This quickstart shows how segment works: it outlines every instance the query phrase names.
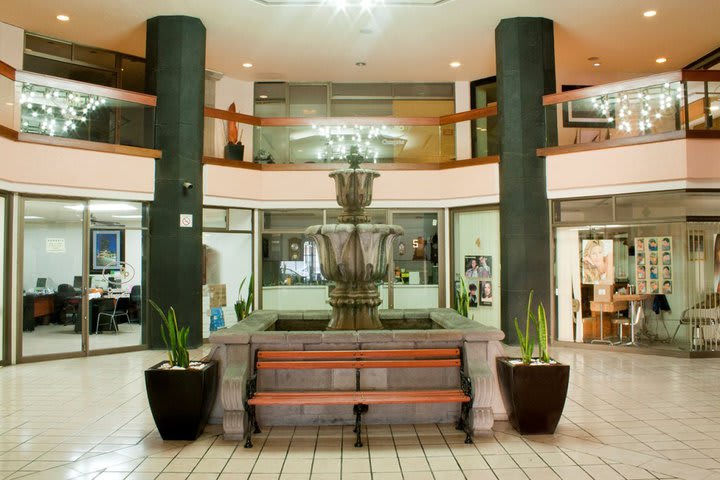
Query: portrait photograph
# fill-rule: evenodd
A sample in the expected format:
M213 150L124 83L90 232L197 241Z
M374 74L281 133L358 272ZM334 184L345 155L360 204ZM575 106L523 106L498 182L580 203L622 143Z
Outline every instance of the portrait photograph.
M647 285L645 281L641 281L637 282L637 292L640 294L646 294L647 292Z
M480 270L479 266L478 257L476 256L471 256L465 255L465 277L470 278L479 278L480 274Z
M652 280L657 280L658 278L658 267L656 266L652 266L650 267L649 278Z
M670 237L662 237L661 242L661 250L664 251L670 251L671 247L672 241Z
M638 266L636 269L636 278L639 280L643 280L646 278L646 274L645 267L643 266Z
M639 252L644 252L645 249L644 240L643 238L638 238L636 239L635 240L635 249L636 253Z
M650 252L648 256L648 264L651 265L657 265L658 263L658 256L657 252Z
M669 252L663 252L662 255L662 265L671 265L672 262L671 257L671 253Z
M645 255L644 253L638 253L636 256L636 261L637 265L642 266L644 266L646 262Z
M657 238L649 238L648 241L648 250L652 252L655 251L655 253L658 249L658 242Z
M664 279L668 279L672 278L672 274L671 267L669 266L664 266L662 272L662 278Z
M582 283L587 284L595 284L610 285L614 283L613 240L582 240L582 255L581 259L582 267Z
M650 281L649 284L649 292L647 293L655 294L659 293L659 286L657 281Z
M492 283L488 281L481 283L480 288L481 295L480 300L481 305L489 306L492 305L493 299L493 290Z
M672 294L672 281L667 280L663 282L662 293L665 294Z
M472 282L468 284L469 307L478 307L478 283Z

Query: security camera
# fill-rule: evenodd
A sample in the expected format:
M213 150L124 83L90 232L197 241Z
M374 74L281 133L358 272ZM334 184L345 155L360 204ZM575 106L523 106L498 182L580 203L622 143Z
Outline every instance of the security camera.
M183 186L184 189L189 190L194 188L194 185L190 182L183 182L182 186Z

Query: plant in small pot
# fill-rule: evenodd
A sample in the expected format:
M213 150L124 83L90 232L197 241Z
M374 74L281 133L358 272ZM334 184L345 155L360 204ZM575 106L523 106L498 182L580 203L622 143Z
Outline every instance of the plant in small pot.
M217 361L190 361L187 346L189 327L179 328L174 310L171 306L166 314L154 301L150 300L150 304L162 319L161 334L167 348L168 360L159 363L145 370L145 378L147 395L154 420L163 440L195 440L202 432L207 423L215 396L217 385Z
M537 316L533 312L532 298L534 293L530 292L524 334L515 318L515 325L521 347L521 358L497 357L497 372L504 403L511 425L522 434L553 434L563 412L569 381L569 365L561 364L550 358L548 347L546 314L541 302L537 308ZM536 333L539 357L533 358L534 344L530 327L531 322Z
M224 158L232 160L238 160L242 161L244 157L244 146L242 143L242 135L243 131L239 129L238 122L228 120L227 125L227 137L228 143L224 149ZM236 113L236 107L234 101L228 108L229 113Z
M238 295L238 299L235 303L234 306L237 317L237 321L240 321L249 316L253 309L254 301L254 278L252 274L250 276L246 294L243 297L243 287L247 278L247 277L243 279L239 287Z

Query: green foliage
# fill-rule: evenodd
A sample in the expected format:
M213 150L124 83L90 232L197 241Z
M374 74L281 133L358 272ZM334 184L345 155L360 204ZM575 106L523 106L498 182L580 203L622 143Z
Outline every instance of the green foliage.
M514 321L516 330L520 344L521 352L521 358L524 364L529 364L531 361L535 343L531 335L530 328L532 322L536 334L540 361L546 363L550 363L550 357L548 348L547 323L546 313L542 302L537 306L537 315L533 314L532 300L534 291L530 291L527 309L527 315L524 335L515 317Z
M469 296L467 286L465 282L464 277L460 274L460 285L456 292L456 305L455 310L461 315L467 318L469 311Z
M167 349L170 366L176 366L184 368L189 368L189 353L187 347L187 340L189 333L189 327L179 328L177 323L177 319L173 307L170 307L166 315L160 307L153 301L149 299L149 302L161 318L163 322L161 326L161 335Z
M252 312L254 305L254 277L251 273L249 280L246 296L243 298L243 287L247 278L247 277L243 279L239 287L238 299L234 305L238 321L239 321L247 317Z

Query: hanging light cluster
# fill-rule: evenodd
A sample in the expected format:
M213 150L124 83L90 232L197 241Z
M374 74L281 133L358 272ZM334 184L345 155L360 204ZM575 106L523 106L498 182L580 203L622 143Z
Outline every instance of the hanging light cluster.
M608 123L614 122L614 118L610 114L611 104L607 95L601 97L592 99L592 104L595 109L601 112L602 116L606 117Z
M634 120L637 120L636 126L641 133L646 133L652 130L654 120L660 120L668 109L674 108L676 103L682 101L682 86L672 87L670 83L665 83L657 95L651 94L647 88L637 93L621 93L617 95L618 122L617 127L621 132L632 133ZM608 96L604 96L591 99L593 108L607 118L608 123L615 122L611 115L612 101Z
M317 160L327 162L334 162L345 161L353 149L366 160L372 159L373 163L377 163L379 152L374 146L372 141L380 136L387 127L383 124L381 127L371 126L361 126L355 125L349 128L347 125L328 127L320 127L313 125L313 129L319 131L319 135L325 138L325 143L324 148L319 149L316 154Z
M20 97L21 109L21 132L26 133L37 133L52 136L68 136L80 126L87 123L92 112L105 105L107 100L101 97L24 83Z

